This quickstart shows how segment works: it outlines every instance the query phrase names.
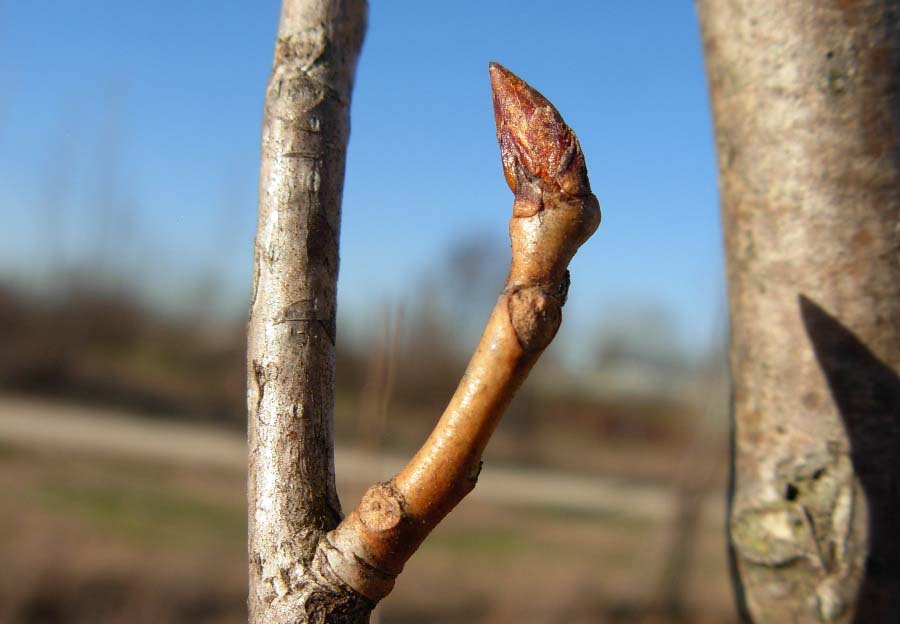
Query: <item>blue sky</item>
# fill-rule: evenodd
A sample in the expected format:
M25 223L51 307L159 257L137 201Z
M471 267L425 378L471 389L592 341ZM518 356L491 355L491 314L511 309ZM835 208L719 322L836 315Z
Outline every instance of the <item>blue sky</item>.
M503 245L512 198L501 172L491 110L487 63L495 59L523 77L553 101L579 136L603 214L601 227L572 263L573 282L562 339L571 343L598 330L609 314L638 304L668 309L689 345L700 345L719 336L724 294L712 132L697 24L692 2L564 2L454 2L372 1L369 29L356 77L342 231L340 310L348 326L362 326L384 302L405 298L455 241L490 233ZM225 281L219 297L234 310L243 310L250 283L262 99L271 59L279 7L277 2L160 1L156 2L0 2L0 199L4 215L0 238L0 277L36 284L50 262L76 263L91 258L132 271L149 294L169 306L199 296L204 275Z

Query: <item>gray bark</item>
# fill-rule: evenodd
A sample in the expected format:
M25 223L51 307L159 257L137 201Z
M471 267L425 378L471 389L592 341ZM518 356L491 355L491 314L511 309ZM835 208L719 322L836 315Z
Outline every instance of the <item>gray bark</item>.
M734 483L729 530L743 619L756 622L894 622L900 609L900 261L900 6L894 0L698 0L715 123L731 314L734 430Z
M355 69L365 30L366 4L361 0L284 0L264 111L254 283L248 334L249 533L250 623L366 622L372 605L337 580L316 550L321 536L338 525L341 515L334 479L332 426L336 292L341 201L349 126L350 99Z

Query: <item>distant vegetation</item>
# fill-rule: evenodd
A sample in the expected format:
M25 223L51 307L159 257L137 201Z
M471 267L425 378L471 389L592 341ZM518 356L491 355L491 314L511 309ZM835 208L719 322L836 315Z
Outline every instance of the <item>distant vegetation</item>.
M125 292L74 287L54 299L7 287L0 289L0 389L127 408L150 415L216 422L240 430L246 426L244 383L244 322L213 320L201 315L159 313ZM416 446L428 432L464 369L461 346L468 338L465 327L454 325L437 305L422 305L400 317L396 311L385 310L381 332L364 340L338 340L336 435L340 441L405 449ZM600 438L638 443L679 443L690 435L697 418L695 406L683 396L641 395L625 397L609 394L610 380L619 385L619 376L633 368L636 355L623 344L620 372L607 352L594 370L571 371L552 361L539 370L512 407L510 417L504 420L494 453L514 462L569 464L579 455L577 468L595 468L591 454L565 452L571 445ZM664 368L673 374L696 371L669 361ZM566 383L564 394L552 391Z

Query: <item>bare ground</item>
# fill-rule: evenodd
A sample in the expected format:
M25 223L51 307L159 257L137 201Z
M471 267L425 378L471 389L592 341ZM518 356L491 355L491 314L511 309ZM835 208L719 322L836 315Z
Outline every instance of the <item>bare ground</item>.
M136 415L18 397L1 397L0 412L0 622L21 623L86 622L244 622L245 562L245 444L240 436L209 427L148 420ZM707 497L681 577L678 605L662 608L663 569L673 541L671 522L678 499L670 485L539 470L524 470L487 464L475 492L441 525L408 565L395 591L379 609L381 622L733 622L725 561L721 495ZM351 449L338 449L337 466L343 500L352 504L367 484L391 474L399 460ZM542 585L535 586L536 568L542 568Z

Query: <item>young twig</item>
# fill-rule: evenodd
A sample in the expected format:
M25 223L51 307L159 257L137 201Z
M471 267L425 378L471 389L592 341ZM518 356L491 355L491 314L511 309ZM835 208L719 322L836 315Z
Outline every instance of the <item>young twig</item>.
M474 487L480 469L482 452L499 419L528 372L557 332L569 283L567 265L581 244L596 230L600 221L599 204L590 189L584 158L576 136L547 99L501 65L489 65L497 133L505 177L515 197L509 229L512 246L512 265L506 282L464 376L436 428L410 463L390 481L369 488L358 507L319 543L319 552L341 580L374 603L389 593L404 564L438 522Z

